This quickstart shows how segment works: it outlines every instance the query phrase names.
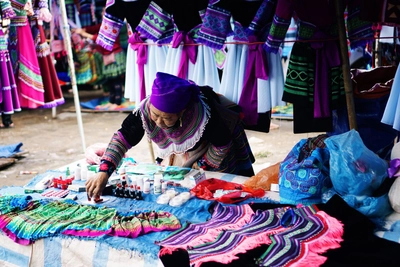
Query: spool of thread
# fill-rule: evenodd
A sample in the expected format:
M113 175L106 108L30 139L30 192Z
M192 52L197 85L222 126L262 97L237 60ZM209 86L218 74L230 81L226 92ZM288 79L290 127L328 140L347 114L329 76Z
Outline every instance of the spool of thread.
M74 177L74 179L77 181L81 180L81 168L79 164L78 163L75 167L74 174L75 179Z
M144 181L143 193L148 194L150 193L150 181L146 181L145 183Z
M136 178L137 190L142 191L144 186L143 177L141 176L137 176Z

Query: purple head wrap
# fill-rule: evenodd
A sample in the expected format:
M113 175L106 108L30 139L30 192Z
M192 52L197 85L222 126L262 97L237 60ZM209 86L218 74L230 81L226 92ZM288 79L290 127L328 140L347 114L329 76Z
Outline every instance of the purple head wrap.
M197 85L188 81L166 73L158 72L154 81L152 88L152 92L150 97L150 101L152 105L162 112L171 113L178 113L184 109L191 99L198 101L199 95L199 89Z

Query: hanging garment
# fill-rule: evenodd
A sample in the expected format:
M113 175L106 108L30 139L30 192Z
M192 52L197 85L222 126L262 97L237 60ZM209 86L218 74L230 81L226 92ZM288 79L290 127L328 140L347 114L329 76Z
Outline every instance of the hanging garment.
M32 23L32 28L33 36L35 41L36 51L38 59L40 70L42 76L44 91L44 104L41 108L50 108L55 107L61 105L65 103L60 85L59 84L58 79L50 52L50 48L46 40L45 33L42 25L35 19Z
M8 44L7 39L1 28L0 31L0 70L1 74L0 79L0 114L12 114L16 111L21 111L21 109L18 94L12 65L8 48ZM7 0L2 2L1 7L1 19L10 19L16 16L16 14L13 9L10 1Z
M0 28L0 70L1 74L0 79L0 113L7 114L12 114L16 111L21 111L21 109L17 90L17 86L15 80L13 71L10 56L7 47L7 40L2 30Z
M40 107L44 105L44 94L43 83L40 70L32 33L27 19L26 12L23 8L26 3L22 3L22 6L13 6L17 16L12 19L11 20L9 32L9 49L13 66L21 107L33 109Z
M296 14L298 21L297 41L293 46L287 72L283 100L294 104L294 133L332 131L332 118L331 111L345 104L343 79L339 51L339 44L337 40L337 26L334 3L330 1L302 0L301 1L279 0L274 19L267 41L267 51L277 53L289 26L292 16ZM355 7L349 5L349 35L366 38L372 37L373 31L360 21ZM358 46L363 43L368 43L364 40L356 39L351 41L351 46Z
M147 96L150 95L152 86L157 72L163 71L166 63L166 58L168 47L164 44L169 42L172 37L173 24L171 16L162 10L162 8L155 3L151 2L142 18L134 31L129 28L129 39L127 67L127 75L125 83L125 97L138 104Z
M174 1L172 8L172 15L175 26L174 34L168 52L164 72L172 74L184 79L192 80L197 84L201 86L209 86L216 91L219 91L220 83L218 71L213 50L209 46L200 45L197 39L198 33L203 22L203 16L208 3L206 0L198 0L194 3L185 1Z
M95 42L108 51L112 51L114 43L117 39L121 30L124 25L124 19L126 19L131 28L135 29L149 5L150 0L127 1L119 0L107 0L105 8L105 12L102 20L101 25L98 36Z
M397 67L397 69L391 89L389 97L381 120L382 123L393 126L393 129L400 131L400 68Z
M281 97L283 90L283 74L280 56L266 53L263 48L263 41L265 41L265 33L269 28L276 5L275 1L266 0L264 1L245 1L232 3L228 1L220 1L214 5L209 5L206 16L213 16L214 20L225 21L225 23L218 23L224 26L232 17L234 27L232 36L227 38L228 42L227 47L228 53L223 73L219 92L241 106L243 110L246 127L267 132L269 131L270 115L265 116L274 106L282 105ZM203 25L199 32L202 38L205 33L212 33L216 40L221 40L228 35L230 35L232 30L225 27L219 27L212 25ZM229 42L240 42L237 44L229 44ZM204 43L210 44L209 40ZM239 44L243 41L246 44Z
M98 24L95 14L95 1L93 0L79 0L79 11L78 9L79 19L82 27L90 26Z

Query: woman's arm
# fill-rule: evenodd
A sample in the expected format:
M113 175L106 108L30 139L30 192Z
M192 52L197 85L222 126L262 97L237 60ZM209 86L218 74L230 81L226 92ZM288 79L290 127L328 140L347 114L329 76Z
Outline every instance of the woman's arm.
M98 174L86 182L86 189L89 197L100 196L108 181L108 179L118 166L127 151L132 147L138 144L143 137L144 131L139 111L134 113L130 113L123 122L121 127L112 137L105 152L101 158L100 169Z

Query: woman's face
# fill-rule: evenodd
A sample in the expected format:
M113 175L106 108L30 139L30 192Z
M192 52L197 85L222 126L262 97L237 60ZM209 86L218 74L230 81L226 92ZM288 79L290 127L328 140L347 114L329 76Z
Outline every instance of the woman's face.
M159 110L157 108L150 104L150 115L151 119L155 122L157 126L163 129L166 129L174 126L180 117L181 113L178 114L174 113L166 113Z

